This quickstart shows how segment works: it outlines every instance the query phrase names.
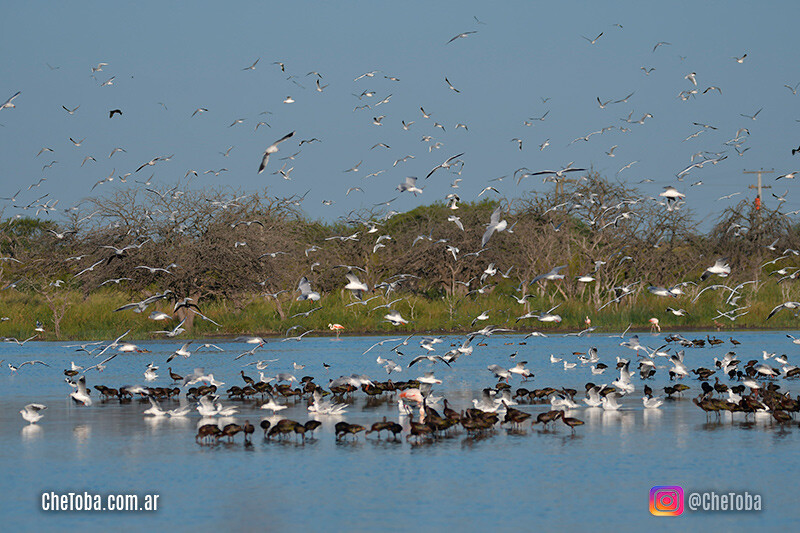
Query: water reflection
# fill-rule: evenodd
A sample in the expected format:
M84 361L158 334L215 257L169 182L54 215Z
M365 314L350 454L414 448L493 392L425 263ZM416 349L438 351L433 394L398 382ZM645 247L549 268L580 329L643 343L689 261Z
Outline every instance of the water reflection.
M22 428L21 433L22 437L24 441L31 442L37 440L42 437L43 433L42 427L37 424L28 424Z
M91 434L91 426L87 424L80 424L73 427L72 432L74 440L79 443L85 443L88 441Z
M663 415L663 412L659 409L644 409L643 414L643 420L645 427L649 428L655 426L660 423Z

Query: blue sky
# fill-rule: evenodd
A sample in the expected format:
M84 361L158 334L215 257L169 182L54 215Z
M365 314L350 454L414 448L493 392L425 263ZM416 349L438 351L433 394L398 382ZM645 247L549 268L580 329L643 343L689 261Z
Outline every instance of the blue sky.
M521 166L536 170L559 168L570 162L614 177L625 164L638 161L618 177L654 196L670 184L683 191L698 220L712 220L727 204L755 196L742 169L775 168L765 200L790 189L785 212L800 208L792 180L773 181L775 176L800 168L790 149L800 147L800 99L784 86L800 83L800 54L793 42L800 7L791 2L772 2L764 6L751 2L551 2L401 2L172 3L151 2L117 5L101 2L58 4L23 2L6 5L0 28L0 102L21 90L14 109L0 109L0 196L11 197L19 188L18 206L47 194L65 209L89 196L132 185L152 175L155 188L186 187L185 173L192 168L200 173L187 187L219 187L246 192L264 189L279 197L311 190L303 206L309 216L328 220L400 196L391 207L401 212L456 192L465 200L473 199L493 177L510 176L492 184L508 199L553 187L531 177L518 186L510 175ZM699 151L724 152L728 159L693 171L681 182L675 177ZM455 176L441 170L425 181L430 168L464 151L460 189L449 187ZM156 156L176 155L127 179L90 187L113 171L119 177ZM264 148L293 129L297 135L282 145L263 174L256 174ZM394 189L407 176L419 176L425 192L417 197ZM683 102L678 93L696 88L684 76L695 71L698 94ZM740 156L728 142L743 126L751 133L741 135ZM634 91L630 100L600 108L595 100L620 100ZM609 125L615 128L582 141L570 142ZM311 70L321 73L324 92L317 92ZM646 113L654 115L642 124L624 122L630 113L635 121ZM469 30L478 32L445 45L452 36ZM274 174L286 162L291 181ZM323 141L298 147L299 141L316 137ZM123 116L108 119L109 109L122 109ZM91 66L109 63L92 79ZM353 79L372 70L380 70L373 78ZM523 123L548 111L546 120ZM363 160L358 172L342 172ZM763 108L756 120L742 117ZM7 205L4 216L22 212ZM363 191L344 195L349 187L362 187ZM693 126L693 122L713 125L715 130ZM229 169L217 177L204 171ZM278 160L301 150L293 161ZM127 150L108 158L115 146ZM42 146L55 150L35 157ZM60 107L80 108L71 116ZM659 40L672 43L651 51ZM210 111L190 117L199 106ZM415 123L405 132L400 120ZM391 166L407 154L415 158ZM716 199L739 191L730 201ZM255 70L242 70L259 58ZM379 141L391 147L369 149ZM113 86L99 86L114 75ZM356 98L367 89L375 96ZM445 77L461 92L449 90ZM76 148L68 138L85 141ZM511 138L522 138L522 151ZM420 106L433 115L423 119ZM371 123L384 114L381 127ZM44 176L48 180L26 192ZM655 68L648 76L640 67ZM741 64L732 59L748 54ZM289 95L296 103L281 103Z

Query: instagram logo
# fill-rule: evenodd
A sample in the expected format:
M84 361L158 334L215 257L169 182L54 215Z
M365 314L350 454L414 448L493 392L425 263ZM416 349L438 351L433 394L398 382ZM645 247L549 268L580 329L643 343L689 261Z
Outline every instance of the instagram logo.
M658 516L677 516L682 514L684 509L683 498L683 489L679 486L653 486L650 491L649 505L651 514Z

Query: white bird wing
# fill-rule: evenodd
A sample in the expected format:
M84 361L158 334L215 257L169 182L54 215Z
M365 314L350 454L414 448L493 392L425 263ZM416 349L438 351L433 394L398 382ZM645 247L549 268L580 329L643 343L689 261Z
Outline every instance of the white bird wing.
M485 247L495 230L495 225L490 224L486 231L485 232L482 237L482 247Z
M295 132L293 131L283 137L272 144L273 145L268 146L263 155L261 163L259 167L258 174L262 173L268 163L270 154L274 153L278 151L277 145L293 136Z
M496 226L499 224L502 208L498 206L492 214L490 220L490 225L492 226Z
M304 275L301 279L298 285L298 289L302 295L306 295L312 293L311 284L310 282Z

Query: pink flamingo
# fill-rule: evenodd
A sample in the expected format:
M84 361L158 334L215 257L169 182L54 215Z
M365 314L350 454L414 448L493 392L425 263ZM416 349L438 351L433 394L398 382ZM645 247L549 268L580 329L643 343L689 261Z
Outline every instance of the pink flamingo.
M345 329L343 328L345 327L340 324L336 323L329 323L328 326L329 329L336 332L336 338L338 341L340 333L340 332Z

